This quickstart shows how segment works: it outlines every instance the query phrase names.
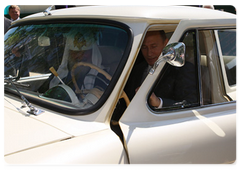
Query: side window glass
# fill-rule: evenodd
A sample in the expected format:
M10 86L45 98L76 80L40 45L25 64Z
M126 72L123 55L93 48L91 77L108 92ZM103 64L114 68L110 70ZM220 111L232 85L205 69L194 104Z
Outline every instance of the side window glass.
M184 67L173 67L167 63L163 69L160 75L159 80L154 87L153 92L148 101L150 107L154 110L162 111L165 110L181 109L186 108L197 106L199 105L198 84L197 64L196 31L189 31L183 36L182 41L186 46L186 51L185 55L186 61ZM158 97L162 101L162 105L158 107L151 107L151 98L153 94Z
M234 29L232 29L227 30L218 30L218 35L221 48L221 51L226 73L228 81L228 84L231 86L236 84L236 30Z
M219 53L215 37L214 32L213 30L201 30L203 31L199 31L199 47L200 55L201 83L201 104L204 105L219 103L226 102L227 100L225 96L224 95L225 93L221 70L219 59Z

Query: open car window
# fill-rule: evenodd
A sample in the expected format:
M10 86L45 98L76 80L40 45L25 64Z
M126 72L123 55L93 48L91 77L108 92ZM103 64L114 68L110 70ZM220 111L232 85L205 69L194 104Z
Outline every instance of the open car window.
M5 35L4 40L4 73L5 77L12 77L13 82L22 93L27 96L31 96L35 101L47 103L53 109L68 110L66 109L81 110L91 109L92 107L96 109L96 104L103 104L116 82L121 71L116 71L121 69L123 59L127 50L130 37L130 32L125 25L118 26L111 26L102 24L82 23L74 24L70 23L50 24L35 24L12 27ZM15 89L11 87L10 83L5 82L5 91L14 93Z
M217 31L219 38L220 45L218 48L214 30L202 29L204 30L190 30L186 32L180 40L185 44L185 64L181 67L174 67L167 63L165 65L159 76L157 81L154 86L151 94L153 93L160 98L162 103L161 107L153 107L149 104L152 109L158 113L165 113L165 111L180 110L186 108L191 108L201 106L224 103L234 100L234 94L232 98L228 98L226 94L228 92L224 86L223 82L222 71L225 71L229 85L233 87L236 83L236 34L235 29L221 29ZM219 57L222 57L224 66L222 70L221 70ZM228 39L230 43L223 41ZM218 55L221 49L222 55Z
M171 111L173 110L199 106L198 84L197 59L196 36L195 30L190 30L183 35L180 41L185 44L185 64L181 67L172 66L167 62L164 67L159 76L159 77L154 86L151 94L153 93L159 98L161 98L162 105L159 107L154 107L149 104L150 107L157 113L165 113L165 111Z

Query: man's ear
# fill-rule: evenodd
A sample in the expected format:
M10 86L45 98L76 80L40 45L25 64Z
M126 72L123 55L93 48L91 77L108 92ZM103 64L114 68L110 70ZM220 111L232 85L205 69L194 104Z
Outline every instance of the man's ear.
M164 48L166 46L169 40L167 37L164 42Z

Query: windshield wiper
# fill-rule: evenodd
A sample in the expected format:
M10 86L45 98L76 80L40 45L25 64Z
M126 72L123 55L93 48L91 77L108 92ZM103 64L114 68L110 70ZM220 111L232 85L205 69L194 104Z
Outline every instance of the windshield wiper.
M29 107L28 108L31 110L26 111L30 114L32 114L36 116L44 112L43 110L39 109L35 108L37 107L32 106L32 104L25 98L14 84L12 80L15 79L14 77L10 76L9 77L5 77L4 80L11 84L11 85L17 92L22 100L24 104L22 107L25 107L25 105Z
M12 82L14 79L14 81L18 80L18 77L16 75L15 77L11 75L8 75L8 78L5 74L4 77L4 81L7 81L9 83L8 79L9 80L10 78Z
M20 82L17 82L18 78L14 77L11 78L13 84L15 85L24 87L28 88L31 86L29 84L25 84ZM10 81L6 80L7 83L10 83L8 82ZM10 78L8 77L7 77L8 80ZM13 80L14 80L14 81L13 82ZM6 78L5 78L5 79L6 79Z
M18 112L19 112L25 116L30 116L30 114L28 113L26 113L21 109L12 104L12 103L5 98L4 97L5 100L15 108L16 108Z

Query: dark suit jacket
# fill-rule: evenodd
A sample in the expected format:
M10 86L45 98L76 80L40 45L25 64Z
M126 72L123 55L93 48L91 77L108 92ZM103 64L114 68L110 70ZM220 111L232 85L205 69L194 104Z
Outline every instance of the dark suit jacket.
M135 65L134 66L129 78L125 88L125 91L131 101L132 99L133 98L135 94L135 90L136 88L141 86L142 82L141 81L143 78L144 71L147 69L148 65L145 60L139 64Z
M2 38L3 36L8 30L11 25L12 21L9 19L5 17L2 18L4 18L3 21L3 26L4 28L2 34Z
M163 71L163 75L161 72L160 82L159 80L153 91L158 97L162 98L163 102L163 107L171 106L177 103L182 102L185 100L187 104L191 103L195 103L198 101L197 98L197 78L196 80L197 75L195 70L196 70L193 64L187 61L183 67L176 67L172 66L167 63L164 68ZM148 65L145 61L141 63L134 67L126 86L125 91L129 97L130 100L134 97L135 93L135 89L141 85L142 81L142 76L144 72L148 66Z

